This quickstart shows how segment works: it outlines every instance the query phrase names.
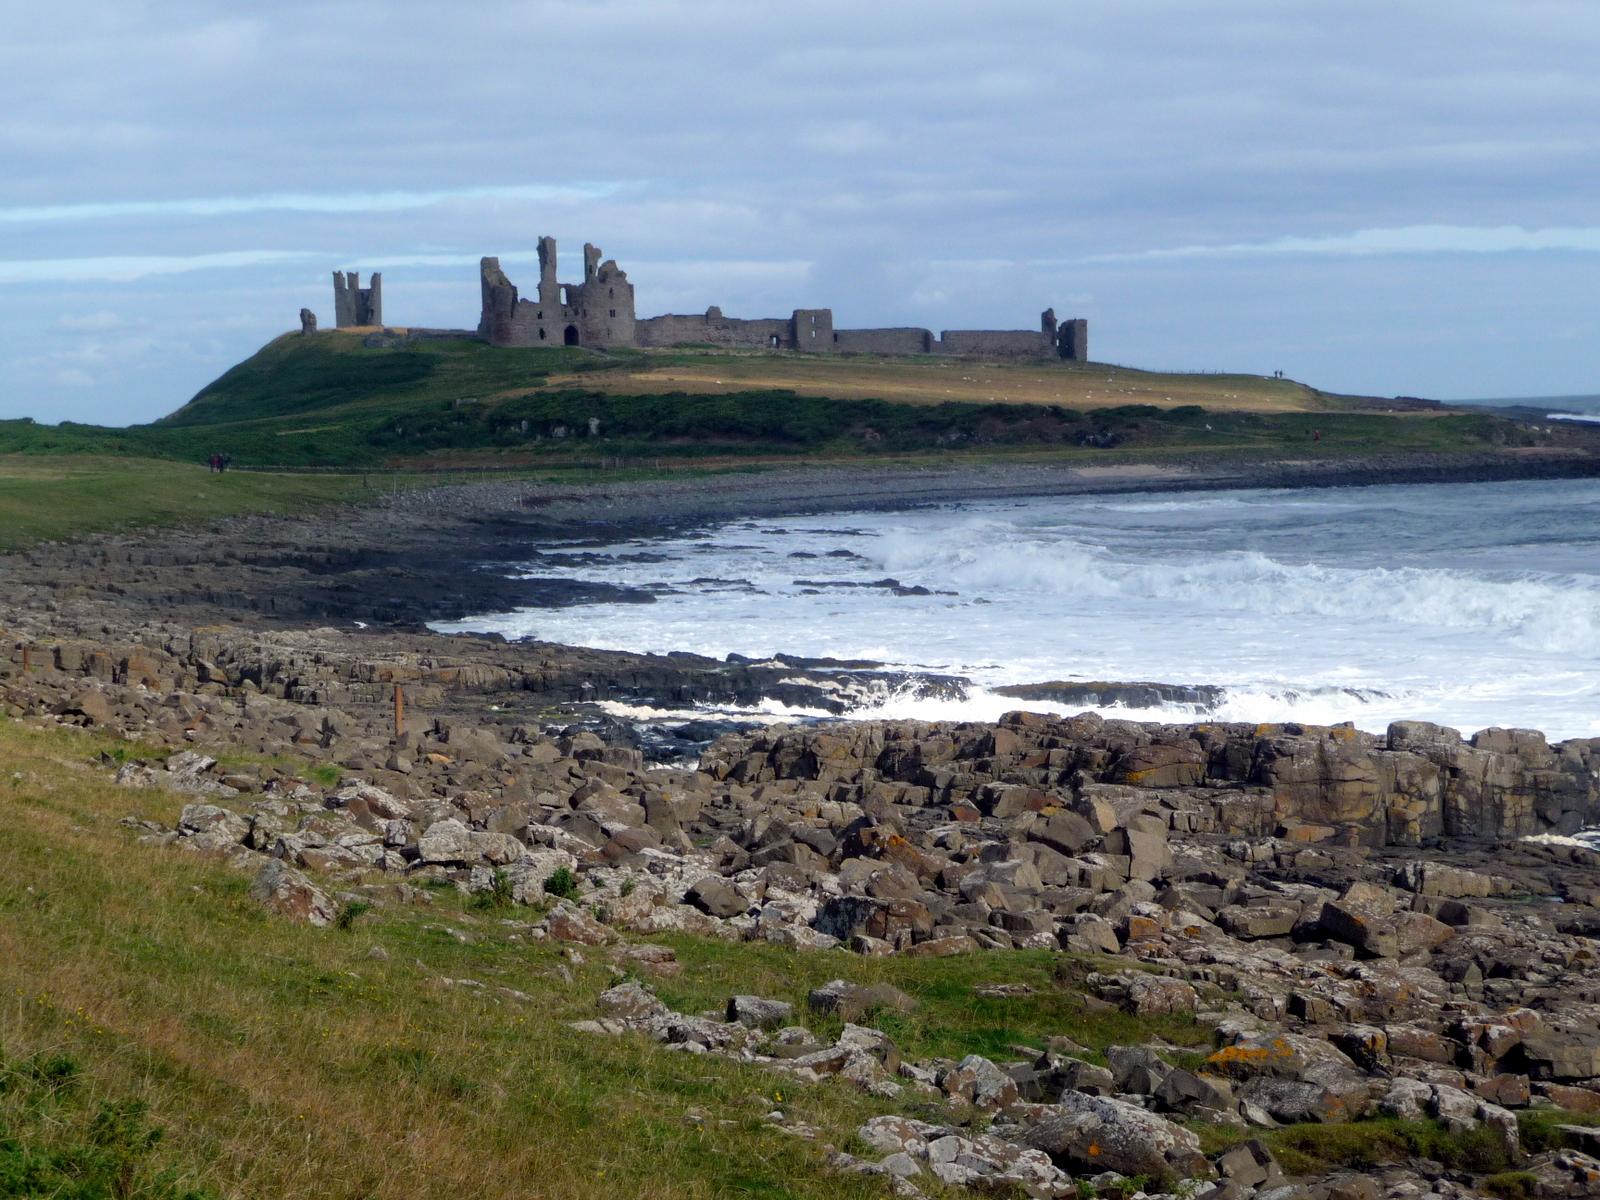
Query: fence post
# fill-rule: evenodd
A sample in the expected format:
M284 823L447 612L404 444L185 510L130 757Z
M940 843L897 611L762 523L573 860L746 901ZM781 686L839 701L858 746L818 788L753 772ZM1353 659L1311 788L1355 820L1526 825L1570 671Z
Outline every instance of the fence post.
M394 709L395 737L397 741L403 736L404 728L404 698L402 686L396 682L394 688L393 705Z
M22 671L25 676L31 672L31 647L25 642L22 648Z

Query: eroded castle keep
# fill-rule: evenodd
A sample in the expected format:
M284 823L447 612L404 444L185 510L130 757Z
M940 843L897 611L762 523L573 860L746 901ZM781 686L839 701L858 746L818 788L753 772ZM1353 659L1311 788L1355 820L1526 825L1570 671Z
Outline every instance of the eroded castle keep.
M732 319L715 305L702 314L636 318L633 284L613 259L602 260L600 249L586 243L582 283L559 283L556 239L544 236L538 241L539 279L534 295L524 297L493 256L480 260L481 312L476 335L494 345L516 347L549 345L657 347L691 344L818 353L872 353L894 355L947 355L1021 359L1088 360L1087 320L1076 318L1058 322L1053 309L1042 312L1037 330L944 330L939 333L912 327L836 329L830 308L795 309L787 318ZM381 324L381 276L374 273L369 289L359 289L357 275L334 272L337 327ZM432 336L471 336L465 332L431 331Z
M382 326L381 273L374 273L367 288L359 287L359 272L333 271L335 318L336 328Z

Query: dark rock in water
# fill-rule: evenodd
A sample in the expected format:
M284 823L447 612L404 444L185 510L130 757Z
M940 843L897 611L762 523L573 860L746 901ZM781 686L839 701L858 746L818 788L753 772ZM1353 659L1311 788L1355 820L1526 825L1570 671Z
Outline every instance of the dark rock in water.
M1038 683L1002 686L993 689L996 694L1016 699L1098 707L1120 706L1134 708L1147 708L1173 704L1191 705L1205 709L1214 708L1224 696L1226 689L1215 685L1189 685L1155 682L1050 681Z
M668 732L678 741L696 744L709 744L718 738L731 733L744 733L760 728L760 723L746 721L705 719L689 721L671 728Z
M782 653L773 654L769 659L758 659L735 653L729 653L724 661L731 664L757 664L771 662L798 669L867 671L881 669L885 664L875 660L857 659L814 658Z

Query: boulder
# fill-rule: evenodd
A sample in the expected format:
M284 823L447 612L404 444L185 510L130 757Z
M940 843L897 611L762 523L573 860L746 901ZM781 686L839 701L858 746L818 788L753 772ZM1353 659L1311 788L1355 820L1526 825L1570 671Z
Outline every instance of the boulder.
M251 898L281 915L316 926L325 927L333 924L337 917L337 909L333 902L303 874L279 859L269 859L254 878L249 893Z
M809 1008L820 1013L836 1013L845 1021L856 1021L874 1011L883 1010L904 1013L915 1011L918 1005L915 999L889 984L882 983L866 986L855 984L842 979L836 979L810 992L808 996Z
M793 1013L793 1005L787 1002L750 995L735 995L729 999L727 1007L727 1019L753 1029L776 1029L788 1023Z
M479 853L470 828L457 818L448 818L430 824L418 840L418 850L420 861L427 864L449 864L464 865L478 861Z
M992 1110L1003 1108L1015 1103L1019 1096L1016 1082L990 1060L976 1054L967 1056L940 1076L938 1086L949 1096L969 1102L979 1109Z
M549 936L559 941L595 945L608 944L616 940L616 933L579 906L563 900L545 918L542 927Z
M721 876L707 875L694 884L685 892L685 901L710 916L726 919L740 914L750 907L750 902Z
M216 851L226 851L245 842L250 832L250 822L244 817L220 806L204 803L190 803L182 809L177 826L178 835L193 849Z
M1163 1177L1172 1173L1183 1179L1208 1172L1208 1165L1201 1154L1198 1135L1134 1105L1111 1098L1066 1092L1055 1106L1043 1106L1021 1134L1023 1144L1046 1152L1058 1166L1069 1171L1114 1171L1127 1176Z

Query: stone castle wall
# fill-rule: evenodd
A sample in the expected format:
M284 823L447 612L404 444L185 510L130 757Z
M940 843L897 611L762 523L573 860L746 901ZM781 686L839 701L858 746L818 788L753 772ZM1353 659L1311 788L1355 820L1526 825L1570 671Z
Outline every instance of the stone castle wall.
M749 320L725 317L720 308L713 306L703 314L691 315L669 314L637 321L635 325L635 344L642 347L664 347L687 344L707 344L721 347L742 348L793 349L793 318Z
M1052 337L1041 332L1029 331L945 330L941 334L936 353L1005 358L1036 358L1047 359L1059 356L1059 351Z
M1053 310L1042 312L1039 330L945 330L937 337L929 329L905 327L838 329L829 308L795 309L788 318L730 318L714 305L701 315L669 314L638 320L633 285L615 260L603 260L598 246L585 244L583 282L560 283L557 274L557 247L554 238L541 237L538 244L539 278L534 294L525 298L494 256L480 260L481 313L476 335L496 346L666 347L689 344L813 353L934 354L1014 359L1087 361L1087 321L1079 318L1057 323ZM369 288L361 289L357 273L334 272L336 327L382 326L381 275L373 274Z
M841 329L835 331L834 344L835 351L849 353L871 353L893 355L935 354L935 339L928 329L907 327L866 329Z

